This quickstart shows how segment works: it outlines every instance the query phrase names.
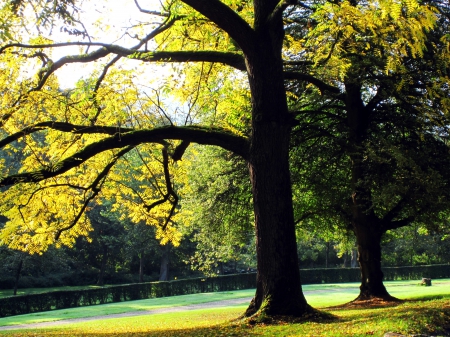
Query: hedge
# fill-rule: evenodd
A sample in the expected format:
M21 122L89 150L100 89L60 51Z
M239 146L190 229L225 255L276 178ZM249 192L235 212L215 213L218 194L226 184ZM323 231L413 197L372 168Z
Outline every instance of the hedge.
M414 266L392 267L383 267L382 269L385 281L407 280L420 280L424 277L433 279L450 278L450 265L427 265L423 266ZM340 268L324 269L301 269L301 278L302 284L336 283L359 282L361 281L361 276L359 268Z
M216 277L191 279L177 280L165 282L153 282L121 285L90 289L55 291L46 293L14 296L10 297L0 298L0 317L31 313L51 310L117 302L170 296L199 293L224 291L255 288L256 286L256 273L250 273L248 274L239 274Z
M180 295L199 293L249 289L256 287L256 273L248 273L206 278L187 279L164 282L153 282L112 286L90 289L57 291L45 293L0 298L0 317L52 310L133 300ZM434 279L450 278L450 265L434 265L430 266L398 267L389 267L383 268L384 280L409 280L414 279L419 280L423 277ZM360 282L360 272L358 268L336 268L334 269L301 269L302 284L333 283Z

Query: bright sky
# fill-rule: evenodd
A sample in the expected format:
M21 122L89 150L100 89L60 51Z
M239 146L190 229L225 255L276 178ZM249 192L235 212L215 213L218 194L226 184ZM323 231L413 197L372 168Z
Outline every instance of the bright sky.
M134 0L85 0L82 5L81 19L91 37L97 42L111 43L115 43L126 47L130 47L136 44L137 40L124 36L125 28L129 28L139 23L154 23L158 22L158 18L147 14L141 13L137 7ZM73 64L67 65L57 71L61 87L66 88L73 87L74 83L83 76L87 76L93 69L92 65ZM60 57L79 54L79 47L65 48L58 49L53 52L53 57L54 61L58 60ZM156 11L160 10L161 6L159 0L139 0L139 4L142 9ZM81 37L73 37L55 30L52 35L53 42L64 42L69 40L76 41L82 41ZM145 32L146 33L150 32L152 28L149 26ZM99 47L94 47L90 49L92 51ZM140 36L145 35L142 32Z

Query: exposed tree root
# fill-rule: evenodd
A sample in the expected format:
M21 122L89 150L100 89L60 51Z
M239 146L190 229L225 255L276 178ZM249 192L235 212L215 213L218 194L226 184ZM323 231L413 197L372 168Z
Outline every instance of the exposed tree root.
M372 296L370 297L364 297L360 296L350 302L340 305L327 308L327 309L350 308L378 308L396 306L404 302L403 300L397 298L390 295L381 297Z
M261 324L268 325L281 325L291 323L314 322L322 323L326 322L330 322L338 319L338 317L332 314L315 309L310 307L311 310L299 316L291 315L269 315L264 312L260 311L253 315L249 317L240 317L240 321L250 325L257 325Z

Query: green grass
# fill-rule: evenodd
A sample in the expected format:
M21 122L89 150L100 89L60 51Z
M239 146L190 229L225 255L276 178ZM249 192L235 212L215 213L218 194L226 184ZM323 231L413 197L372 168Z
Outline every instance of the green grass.
M402 299L434 299L426 301L407 302L398 306L390 308L357 310L324 309L337 316L336 321L295 324L283 324L275 326L249 326L245 324L227 323L240 315L245 310L246 304L216 309L194 310L194 311L131 317L111 320L99 320L31 331L21 330L0 333L1 336L26 336L59 335L64 336L77 335L94 336L194 336L343 336L381 336L388 331L407 333L432 333L434 328L443 326L450 321L450 279L433 281L433 287L424 287L418 286L419 281L406 281L386 282L386 287L391 294ZM57 320L69 318L86 317L140 310L144 310L244 297L251 297L255 290L244 290L218 293L197 294L118 303L62 310L3 318L0 319L0 326ZM349 283L347 284L305 285L303 289L310 304L318 309L345 303L355 298L358 293L358 283Z
M303 285L302 288L309 303L313 306L319 308L334 306L346 303L356 298L359 293L359 283L345 283L341 284L325 284ZM420 282L416 280L400 281L388 281L384 283L389 293L394 296L401 299L433 299L440 296L450 296L450 279L442 279L438 280L432 280L432 287L419 286ZM316 291L316 293L308 294L311 291Z
M0 326L22 324L26 324L84 317L89 317L98 316L136 311L140 311L174 307L193 304L225 300L230 299L248 297L253 297L255 290L251 288L250 290L230 291L226 292L208 293L195 294L158 298L143 300L122 302L99 305L67 309L63 309L37 313L22 315L0 318Z
M395 307L376 309L345 310L341 309L330 311L336 318L332 320L314 322L294 323L287 322L276 325L258 325L254 326L241 322L232 322L246 307L241 306L154 315L122 318L111 320L101 320L41 329L0 332L0 336L30 337L35 336L88 336L93 337L116 336L150 336L183 336L187 337L208 336L325 336L333 337L346 336L383 336L384 332L393 331L406 334L446 334L450 332L448 324L450 320L450 299L438 300L420 302L408 302Z

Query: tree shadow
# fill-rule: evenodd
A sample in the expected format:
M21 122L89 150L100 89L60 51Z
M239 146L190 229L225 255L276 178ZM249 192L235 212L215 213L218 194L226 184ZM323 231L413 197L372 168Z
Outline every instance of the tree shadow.
M398 302L373 303L369 305L348 305L352 302L343 305L326 309L339 315L339 311L346 311L346 317L339 316L341 322L350 322L355 323L362 320L369 321L381 321L386 320L408 322L408 328L412 330L416 334L421 334L431 336L450 336L450 302L444 302L438 305L432 303L433 300L449 299L449 296L441 296L424 296L419 299L409 300L402 300ZM427 302L429 302L430 306L426 306Z

